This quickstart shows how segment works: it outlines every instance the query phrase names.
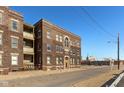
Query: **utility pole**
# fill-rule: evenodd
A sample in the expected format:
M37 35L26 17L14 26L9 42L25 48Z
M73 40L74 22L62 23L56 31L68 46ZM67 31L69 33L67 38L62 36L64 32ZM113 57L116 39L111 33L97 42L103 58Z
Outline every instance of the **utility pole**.
M117 57L118 65L118 71L120 68L120 57L119 59L120 55L120 33L118 33L117 46L117 53L118 59Z

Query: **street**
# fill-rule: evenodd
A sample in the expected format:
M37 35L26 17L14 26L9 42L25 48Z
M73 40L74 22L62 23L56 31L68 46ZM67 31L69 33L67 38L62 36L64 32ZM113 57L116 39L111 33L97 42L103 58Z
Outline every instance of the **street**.
M91 78L103 73L110 69L110 67L99 67L101 68L88 69L90 70L82 71L83 70L79 71L68 72L57 74L52 74L44 76L39 76L26 78L20 79L8 80L8 82L7 80L8 84L7 86L20 87L69 87L74 86L72 85L80 81L85 80L89 78Z

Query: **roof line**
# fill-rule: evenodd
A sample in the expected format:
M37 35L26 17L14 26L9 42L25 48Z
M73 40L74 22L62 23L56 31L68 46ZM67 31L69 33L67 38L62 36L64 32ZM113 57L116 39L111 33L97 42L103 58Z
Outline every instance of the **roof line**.
M80 36L73 33L67 30L66 30L63 28L55 24L54 24L51 22L45 19L41 18L39 21L34 24L35 25L36 25L40 22L44 21L47 22L52 25L64 31L65 32L66 32L79 38L82 38Z

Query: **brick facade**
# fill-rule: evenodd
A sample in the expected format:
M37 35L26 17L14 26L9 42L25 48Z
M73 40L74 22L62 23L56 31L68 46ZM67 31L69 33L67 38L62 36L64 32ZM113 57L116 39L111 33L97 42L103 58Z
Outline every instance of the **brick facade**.
M2 13L2 23L0 25L0 31L3 31L1 32L0 32L2 35L2 45L0 45L0 50L2 53L2 65L0 67L5 68L5 67L9 67L10 70L17 69L22 66L23 60L23 17L19 14L13 11L8 9L8 7L0 7L0 13ZM17 32L11 30L11 19L18 20L18 24L19 26L17 30ZM11 45L11 37L18 37L18 48L12 48ZM18 54L18 65L12 65L11 62L11 55L13 54Z
M34 65L36 69L48 70L51 69L58 69L63 68L61 69L68 68L78 67L80 66L81 56L81 38L78 36L59 27L43 19L40 20L33 26L23 23L23 16L20 14L16 12L11 10L7 7L4 7L0 6L0 17L2 13L2 24L1 22L0 24L0 35L2 34L2 44L0 44L0 55L2 55L2 64L0 64L0 68L8 68L11 70L18 70L21 68L23 68L24 64L30 63ZM18 39L18 44L17 48L12 48L12 38L14 38ZM17 30L18 31L13 31L12 28L12 21L16 21L18 25ZM12 59L15 63L15 60L19 62L15 65L12 65ZM12 55L14 55L18 56L18 58L12 57ZM16 25L14 22L13 25L16 29ZM0 18L0 23L1 21L1 19ZM1 56L0 59L1 61ZM23 44L24 42L24 46Z
M79 36L72 34L72 33L65 30L47 21L43 19L42 19L34 25L35 27L34 32L35 30L35 45L38 45L36 46L35 47L35 59L36 63L35 65L44 70L51 69L57 69L57 67L60 68L58 67L67 68L78 67L80 65L81 55L81 50L80 46L81 40ZM69 46L67 47L64 46L65 38L67 37L69 41ZM62 41L56 40L57 35L61 36L62 40L61 38ZM56 46L57 46L61 47L61 51L57 51ZM50 64L47 63L47 57L50 57ZM58 60L62 62L63 63L57 64L56 61L58 57ZM52 50L48 51L48 46L46 45L50 45L51 49ZM71 44L75 42L76 43L78 43L78 45L73 45ZM70 61L73 60L73 63ZM67 63L66 61L67 58ZM48 34L48 38L47 36ZM61 61L60 59L61 57ZM77 61L78 59L78 63Z

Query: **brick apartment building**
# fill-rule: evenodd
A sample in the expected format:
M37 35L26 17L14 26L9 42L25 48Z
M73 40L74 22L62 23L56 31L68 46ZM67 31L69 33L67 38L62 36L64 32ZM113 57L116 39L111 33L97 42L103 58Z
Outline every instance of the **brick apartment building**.
M25 65L34 66L34 68L39 69L47 70L51 69L64 68L69 68L76 67L80 66L81 54L81 39L80 37L57 26L47 21L42 19L37 22L34 26L24 23L23 17L21 14L9 9L10 8L6 7L0 6L0 68L8 68L11 70L18 70L24 68Z
M80 65L81 55L81 39L80 37L57 26L43 19L39 20L34 26L35 36L35 66L40 68L44 70L54 69L61 68L67 68L78 67Z
M0 6L0 68L8 68L9 66L9 69L16 69L23 66L23 16L20 14L16 12L11 10L7 7L4 7Z

